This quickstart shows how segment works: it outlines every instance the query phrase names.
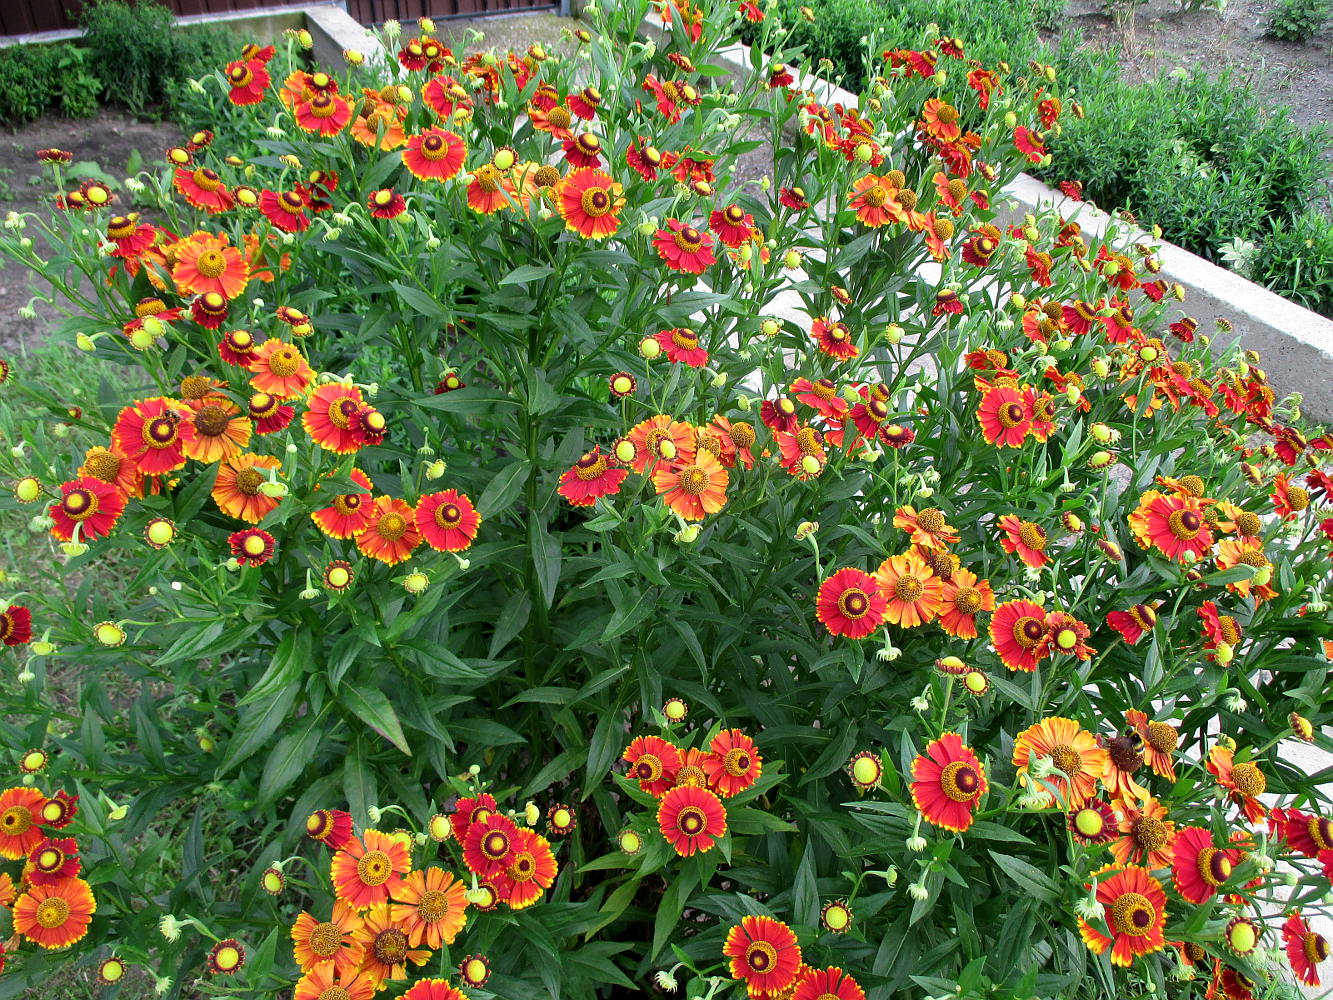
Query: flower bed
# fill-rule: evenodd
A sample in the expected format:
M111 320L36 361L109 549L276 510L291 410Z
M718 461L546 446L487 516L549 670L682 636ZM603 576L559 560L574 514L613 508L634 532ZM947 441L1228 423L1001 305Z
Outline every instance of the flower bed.
M822 0L808 5L789 0L778 7L805 64L826 63L829 72L856 81L894 39L934 24L946 35L968 38L970 51L988 65L1003 59L1019 67L1033 60L1058 66L1064 86L1076 96L1080 113L1065 116L1047 138L1052 159L1031 169L1047 183L1076 182L1083 195L1109 211L1130 210L1147 226L1159 225L1172 242L1261 284L1307 308L1333 317L1333 224L1324 208L1328 198L1327 132L1299 127L1284 108L1270 106L1261 95L1231 75L1181 71L1139 85L1123 79L1113 54L1080 47L1072 31L1055 43L1042 42L1041 31L1057 27L1062 5L1000 0L982 6L960 0L912 0L887 6L875 0ZM941 94L956 103L967 87L963 74L945 74Z
M1251 357L1210 358L1206 334L1180 318L1148 246L1101 245L1054 216L994 227L988 196L1043 154L1041 136L1065 116L1054 70L968 65L965 41L893 49L853 112L793 91L777 25L754 7L679 3L663 44L635 41L647 2L593 11L573 53L450 53L427 25L383 38L398 60L299 70L299 46L249 47L204 85L213 113L117 202L102 184L62 185L60 151L44 155L60 194L44 261L28 235L44 218L11 214L0 246L72 306L64 332L96 363L132 366L131 385L76 392L5 365L5 523L48 536L51 555L0 602L0 633L21 671L3 695L7 739L25 776L0 796L0 838L13 931L5 956L15 990L73 959L113 982L142 965L165 995L442 1000L479 988L499 997L607 995L652 981L690 996L1109 996L1251 990L1270 979L1317 980L1332 847L1320 781L1282 760L1286 740L1320 741L1327 720L1328 436L1303 427ZM709 54L734 39L739 17L758 24L752 75L723 87ZM800 143L776 145L771 182L731 184L736 158L795 121ZM941 66L969 81L958 104L938 96Z

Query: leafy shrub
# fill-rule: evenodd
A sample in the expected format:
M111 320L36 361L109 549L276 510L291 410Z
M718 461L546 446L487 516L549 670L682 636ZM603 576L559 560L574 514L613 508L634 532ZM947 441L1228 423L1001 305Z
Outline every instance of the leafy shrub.
M1326 26L1333 9L1333 4L1328 0L1279 0L1270 15L1267 32L1272 37L1291 42L1308 42Z
M853 113L781 91L782 23L761 23L753 71L726 80L712 55L734 38L732 0L694 8L656 45L634 45L648 2L604 6L574 58L441 51L434 38L383 36L400 61L300 77L290 48L203 83L213 140L131 179L144 213L132 218L93 177L73 191L60 155L49 167L67 210L50 221L49 260L26 235L48 219L16 215L0 232L0 247L72 307L59 333L85 353L83 377L36 378L17 360L0 412L3 536L39 549L7 576L0 635L18 671L0 690L0 734L29 781L0 792L0 853L10 862L5 991L46 983L62 961L148 969L161 996L458 999L445 977L503 997L612 997L674 981L683 994L858 998L1200 997L1208 980L1276 982L1278 941L1304 978L1327 914L1325 777L1291 765L1286 749L1330 724L1326 436L1302 424L1253 356L1212 351L1154 277L1153 247L1090 239L1051 212L1001 230L984 192L1042 156L1032 137L1070 118L1044 68L992 66L1004 100L947 105L922 52L874 70ZM750 127L795 138L775 151L772 183L736 183L736 160L755 148ZM927 43L953 81L975 67ZM1264 926L1265 914L1300 906L1284 933Z
M210 25L178 29L171 11L156 0L93 0L83 6L79 19L84 31L83 42L103 76L105 100L140 114L161 103L180 104L185 98L187 81L212 70L235 55L238 48L234 33L226 27Z
M1322 213L1310 209L1291 220L1274 219L1270 230L1262 237L1253 267L1252 279L1307 308L1333 317L1333 219Z
M69 42L42 45L24 44L0 48L0 117L12 127L34 120L44 114L58 112L70 117L87 117L95 112L102 84L90 70L85 52Z

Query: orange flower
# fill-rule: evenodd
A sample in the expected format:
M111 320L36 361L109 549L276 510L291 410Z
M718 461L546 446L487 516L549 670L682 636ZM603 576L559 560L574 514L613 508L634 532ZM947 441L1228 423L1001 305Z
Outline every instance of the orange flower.
M514 184L494 165L488 163L480 166L473 171L472 178L467 187L467 203L470 209L481 214L490 215L510 206L515 200Z
M291 928L295 961L304 973L318 967L331 967L340 976L349 976L359 968L363 954L363 945L355 938L364 923L354 908L341 900L335 900L331 920L319 922L306 911L299 914Z
M248 416L241 414L239 408L224 396L209 396L190 407L193 411L190 421L196 433L183 441L185 456L208 464L230 458L240 453L251 440L252 424Z
M977 637L976 615L981 612L993 612L996 606L994 594L988 581L979 579L974 573L962 568L954 570L947 581L943 583L939 616L939 626L949 635L959 638L971 639Z
M893 519L894 526L909 533L911 543L927 549L942 549L959 541L960 537L954 527L946 523L945 516L938 508L924 508L919 512L911 505L898 508Z
M250 266L240 250L232 246L225 234L216 236L200 232L177 243L174 248L175 261L172 268L172 278L181 293L200 295L211 292L221 295L228 300L233 300L242 294L250 277Z
M932 621L940 610L943 594L943 582L933 575L924 560L914 552L886 558L873 575L888 601L884 617L886 621L904 628L911 628Z
M696 436L694 428L690 424L675 420L670 416L659 414L637 423L627 434L626 439L635 447L635 453L629 464L634 472L642 474L649 465L660 462L677 462L688 465L692 462L696 448Z
M1118 826L1121 837L1111 845L1111 853L1119 864L1139 863L1152 870L1171 867L1174 851L1175 823L1167 819L1168 811L1158 800L1150 796L1142 801L1141 807L1136 807L1126 801L1122 801L1123 817Z
M905 223L909 220L906 212L896 198L899 189L886 177L869 174L854 182L849 204L859 221L872 228L881 227L891 222Z
M1156 547L1166 558L1183 562L1204 557L1212 547L1213 538L1206 524L1203 511L1193 497L1169 496L1150 489L1142 495L1139 506L1128 516L1129 524L1138 543L1145 548Z
M998 522L999 526L1005 534L1001 539L1002 549L1011 554L1017 554L1023 563L1029 567L1040 568L1050 562L1050 558L1046 553L1047 536L1045 530L1035 523L1022 520L1014 515L1003 515Z
M365 555L390 565L395 565L406 560L421 542L422 537L416 526L413 508L403 500L386 496L375 498L373 509L373 519L368 527L356 535L356 547Z
M723 956L730 960L731 978L743 980L751 993L758 996L770 996L779 993L796 982L802 965L802 953L796 936L786 924L768 917L747 915L741 918L740 924L729 929L724 945Z
M270 469L277 470L281 465L280 460L272 456L242 453L220 463L212 496L218 507L227 515L255 525L279 505L279 500L264 495L260 490L261 485L269 479L262 470Z
M1231 801L1240 805L1248 821L1257 823L1267 815L1267 811L1257 798L1267 789L1267 778L1254 762L1234 763L1234 751L1219 745L1213 747L1206 762L1207 769L1215 778L1220 787L1226 790Z
M1105 773L1108 763L1107 751L1098 745L1096 737L1085 731L1073 720L1051 716L1031 726L1016 737L1011 761L1018 769L1018 780L1047 807L1055 804L1055 793L1060 796L1062 809L1071 810L1079 808L1094 795L1098 781ZM1041 779L1044 785L1038 785L1028 772L1033 757L1048 757L1054 767L1051 773Z
M375 830L366 830L362 839L352 838L334 854L331 863L331 878L336 896L357 910L363 910L372 906L385 903L393 892L402 890L405 874L412 868L408 850L402 841Z
M659 830L678 855L685 857L711 850L716 840L726 833L726 812L719 797L709 789L686 785L670 789L660 801L657 817Z
M691 461L669 466L659 466L652 474L653 485L671 509L685 519L698 521L721 510L727 502L726 489L730 478L727 470L716 457L706 451L699 451Z
M52 885L34 885L13 904L13 929L46 950L65 948L84 937L96 907L96 902L89 884L80 878L69 878Z
M1179 734L1176 728L1167 723L1156 721L1149 721L1145 713L1138 710L1130 709L1125 712L1126 721L1142 742L1142 753L1144 760L1156 774L1173 782L1176 780L1173 759L1173 755L1179 743Z
M26 858L35 846L45 838L40 825L42 808L46 801L42 793L30 787L20 787L7 788L0 796L0 855L11 860Z
M411 173L422 180L445 181L455 176L462 169L467 151L466 143L455 132L433 126L421 134L410 137L402 154L403 163Z
M362 974L370 977L379 989L387 981L404 980L407 976L407 963L423 966L432 953L426 949L415 949L411 946L406 929L393 919L390 904L380 903L370 909L357 936L364 949Z
M437 949L443 945L451 945L465 924L467 903L464 884L458 881L453 874L437 867L432 867L423 871L412 871L392 894L391 916L407 932L410 946L416 947L424 943L428 948Z
M1271 586L1273 571L1271 562L1264 553L1262 542L1256 540L1226 539L1219 543L1216 558L1216 565L1219 570L1226 570L1242 564L1252 567L1257 571L1257 575L1249 579L1234 581L1226 585L1228 590L1253 599L1256 605L1271 599L1277 595L1277 590Z
M277 338L270 338L253 350L247 368L254 374L250 382L258 391L268 393L280 399L288 399L303 395L314 378L314 372L301 352L293 346Z
M333 965L327 963L314 966L297 982L292 1000L325 1000L332 996L339 1000L372 1000L377 990L377 984L371 975L359 973L338 973Z

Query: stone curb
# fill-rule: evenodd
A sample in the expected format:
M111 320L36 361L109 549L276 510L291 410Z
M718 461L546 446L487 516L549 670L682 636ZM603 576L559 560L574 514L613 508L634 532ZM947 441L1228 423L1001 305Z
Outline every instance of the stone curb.
M1158 239L1085 203L1076 203L1025 172L1001 190L1014 216L1055 209L1070 213L1093 239L1103 239L1112 230L1122 237L1157 245L1162 279L1183 285L1187 292L1181 308L1198 321L1201 332L1213 334L1218 317L1230 321L1233 333L1214 336L1217 344L1228 344L1238 339L1242 347L1261 352L1262 366L1281 395L1294 390L1303 394L1302 414L1314 422L1333 423L1333 321L1309 310L1173 244ZM859 96L800 70L793 85L813 92L825 103L839 102L855 108ZM734 75L752 73L749 47L738 43L718 51L714 61Z

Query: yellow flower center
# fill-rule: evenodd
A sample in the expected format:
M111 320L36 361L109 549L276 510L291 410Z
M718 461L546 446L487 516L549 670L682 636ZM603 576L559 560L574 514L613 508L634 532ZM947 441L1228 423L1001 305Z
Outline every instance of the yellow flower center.
M1201 878L1210 886L1216 887L1226 882L1232 871L1232 865L1230 859L1224 852L1212 847L1207 847L1200 851L1197 860L1197 869Z
M917 513L917 522L921 529L932 534L943 530L946 525L945 517L938 508L925 508Z
M198 271L205 277L212 279L216 278L223 274L226 269L226 259L220 250L206 250L199 255L196 265Z
M70 905L63 897L53 896L44 900L38 905L35 915L38 924L45 929L53 929L62 926L70 915Z
M1022 522L1018 533L1020 541L1028 548L1040 550L1045 548L1046 541L1046 534L1040 526L1030 522Z
M739 748L733 748L726 753L723 762L724 768L727 774L733 777L739 777L745 775L751 767L751 758L746 750Z
M89 456L85 464L85 468L88 475L101 481L110 483L116 481L120 472L122 460L112 452L102 449Z
M146 445L155 449L164 449L174 444L177 438L177 416L173 413L169 416L160 416L147 421L143 426L141 437Z
M1148 816L1143 816L1133 826L1133 838L1138 847L1147 852L1160 850L1166 844L1168 837L1167 828L1161 820Z
M1202 526L1202 520L1197 512L1187 509L1173 511L1168 518L1168 528L1175 537L1182 540L1191 540L1197 536Z
M406 934L401 930L395 927L390 927L379 932L374 939L372 950L375 957L382 964L391 966L403 963L407 957L408 947L408 939Z
M768 972L777 962L777 950L772 944L766 941L755 941L750 943L746 951L745 960L750 969L759 974Z
M309 946L313 954L323 958L330 958L336 953L342 942L342 933L336 924L332 922L323 922L316 925L312 930L309 937Z
M1066 744L1061 744L1051 748L1050 757L1056 768L1068 776L1074 776L1082 770L1083 762L1081 754L1074 748Z
M688 466L680 475L680 487L682 491L691 496L698 496L705 492L710 484L710 479L707 473L698 466Z
M747 423L736 423L731 425L729 432L729 436L734 444L739 448L747 448L753 445L756 439L756 433L753 427Z
M1132 937L1140 937L1151 933L1156 917L1156 911L1151 902L1140 893L1130 892L1119 896L1111 905L1108 923L1115 933Z
M373 887L382 885L387 882L392 872L392 862L388 855L382 851L375 850L365 853L362 858L358 860L357 869L358 877L365 885Z
M1252 798L1262 794L1266 789L1266 777L1252 761L1234 765L1231 774L1232 781L1237 791L1244 796Z
M941 788L948 798L956 802L970 802L980 795L980 783L978 774L968 763L956 761L946 765L941 774Z
M692 227L686 227L675 234L674 241L677 247L684 252L691 253L698 251L702 244L702 238L700 233Z
M1177 747L1179 740L1178 731L1172 726L1166 723L1153 721L1149 723L1147 727L1148 731L1147 742L1152 748L1160 753L1167 754L1172 753Z
M377 534L383 539L391 542L396 541L403 536L407 528L406 518L396 512L389 512L381 517L377 523Z
M435 923L443 920L450 912L451 908L448 895L444 892L439 890L429 890L423 893L418 903L418 915L421 920L427 923Z
M236 489L245 496L254 496L258 495L260 485L264 482L264 475L253 467L248 467L237 472L235 481Z
M61 507L66 516L75 521L83 521L97 513L99 505L96 496L90 491L83 489L74 489L62 499Z
M1045 635L1045 627L1039 619L1031 616L1023 616L1016 621L1013 628L1013 637L1018 644L1026 649L1031 649L1038 645Z
M1297 512L1305 510L1309 505L1309 493L1303 488L1295 486L1287 486L1287 502L1292 511Z
M1234 646L1240 642L1241 638L1241 631L1236 621L1233 617L1223 615L1218 617L1219 627L1219 631L1224 642L1228 645Z
M221 405L211 404L200 409L195 418L195 425L197 432L205 436L214 437L221 436L227 431L231 417Z
M547 121L554 127L558 129L567 129L572 123L573 119L569 110L560 106L554 106L547 113Z
M317 1000L351 1000L351 995L345 988L335 985L324 990L318 995Z
M1255 536L1259 533L1261 526L1261 522L1258 516L1251 512L1242 512L1236 517L1235 522L1238 532L1243 535L1250 536Z
M867 207L874 208L880 208L889 200L889 193L881 184L876 184L867 188L862 194L862 200Z
M582 481L592 481L604 474L608 466L608 461L606 457L600 454L590 452L583 455L574 468L576 477Z
M524 882L532 880L536 873L535 858L530 854L525 852L516 855L512 864L505 870L510 879L516 882Z
M924 589L922 582L913 576L902 576L896 581L894 587L894 595L896 599L909 603L915 602L922 596Z
M287 378L296 374L300 367L301 355L292 348L284 347L275 351L269 359L269 368L271 373L280 378Z
M510 842L508 836L502 831L497 830L489 833L482 841L481 845L483 853L490 859L495 860L503 858L509 851Z
M1314 965L1321 964L1327 957L1329 953L1328 941L1322 936L1313 932L1307 932L1303 939L1303 950L1308 961Z
M953 597L954 608L960 613L966 615L974 615L980 610L982 603L980 592L974 588L960 588Z
M642 782L652 782L661 778L663 771L663 764L659 757L653 754L643 754L635 763L633 769L634 777Z
M858 619L865 616L869 611L870 605L867 595L859 589L851 588L842 593L838 600L839 609L843 616L852 619Z

